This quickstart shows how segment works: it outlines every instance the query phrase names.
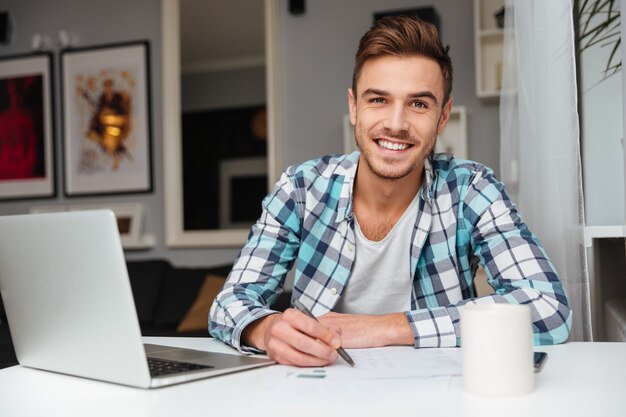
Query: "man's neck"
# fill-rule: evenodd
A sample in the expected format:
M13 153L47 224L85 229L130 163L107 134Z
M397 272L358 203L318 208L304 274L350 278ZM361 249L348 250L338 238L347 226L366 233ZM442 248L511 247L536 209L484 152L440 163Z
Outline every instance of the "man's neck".
M394 226L413 200L419 189L423 175L423 164L415 169L411 174L399 179L387 179L377 176L370 170L365 161L360 160L355 180L353 199L354 212L362 232L369 240L376 241L382 240Z
M410 174L402 178L396 179L387 179L379 177L370 170L365 161L360 160L356 175L353 196L355 203L372 211L377 212L404 212L415 196L420 186L423 177L424 165L423 163Z

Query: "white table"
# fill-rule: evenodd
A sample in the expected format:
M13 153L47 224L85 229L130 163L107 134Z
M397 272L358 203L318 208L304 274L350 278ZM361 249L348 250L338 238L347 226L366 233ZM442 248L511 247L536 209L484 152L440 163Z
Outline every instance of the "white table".
M0 416L81 416L176 416L197 415L218 417L227 416L320 416L379 416L383 417L422 416L522 416L526 417L537 416L626 416L626 343L570 343L538 349L548 352L549 358L542 372L537 375L536 388L532 394L506 399L497 399L472 395L463 391L461 377L452 377L446 390L428 390L424 379L376 380L337 384L326 380L310 381L294 391L293 383L284 377L287 367L274 366L153 390L138 389L15 366L0 371ZM145 342L188 347L196 349L236 353L213 339L195 338L144 338ZM284 387L289 388L290 395L280 394Z

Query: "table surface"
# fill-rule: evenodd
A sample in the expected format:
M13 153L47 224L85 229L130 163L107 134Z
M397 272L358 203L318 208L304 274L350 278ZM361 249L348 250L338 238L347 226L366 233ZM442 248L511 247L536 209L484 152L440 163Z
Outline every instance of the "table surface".
M536 377L536 388L532 394L509 398L492 398L473 395L462 391L462 377L449 377L445 389L428 389L436 384L427 378L415 378L342 382L325 380L297 381L284 377L289 368L277 365L153 390L144 390L16 366L0 370L0 416L150 416L210 415L215 416L349 416L474 416L478 417L503 416L626 416L626 343L569 343L561 345L540 347L550 355L543 369ZM231 353L237 352L211 338L144 338L144 342Z

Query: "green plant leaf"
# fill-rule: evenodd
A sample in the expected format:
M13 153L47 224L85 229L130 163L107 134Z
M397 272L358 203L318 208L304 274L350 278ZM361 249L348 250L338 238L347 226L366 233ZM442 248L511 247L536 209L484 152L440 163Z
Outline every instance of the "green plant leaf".
M605 68L603 80L607 78L621 70L622 64L621 57L617 59L621 44L621 32L620 28L621 22L620 10L615 0L583 0L579 7L576 16L579 27L578 42L579 54L593 46L600 44L601 47L605 47L612 46Z

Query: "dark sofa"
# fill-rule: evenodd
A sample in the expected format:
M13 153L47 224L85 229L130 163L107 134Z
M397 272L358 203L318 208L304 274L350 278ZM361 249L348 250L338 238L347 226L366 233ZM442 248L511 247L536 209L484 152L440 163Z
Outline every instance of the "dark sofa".
M7 322L3 304L0 296L0 369L5 367L10 366L17 364L17 362Z
M177 331L179 325L198 298L199 293L207 276L212 275L214 280L226 277L233 265L225 265L213 267L198 267L192 268L174 267L168 261L160 259L141 261L128 261L127 266L141 330L143 336L192 336L205 337L209 336L207 328L184 332ZM0 298L0 368L13 365L17 363L2 302ZM291 294L287 292L282 294L272 308L281 311L289 307Z
M179 334L176 329L195 299L206 276L210 274L226 278L232 266L228 265L213 267L182 268L174 267L166 260L128 261L127 266L141 330L144 336L207 336L207 331Z

